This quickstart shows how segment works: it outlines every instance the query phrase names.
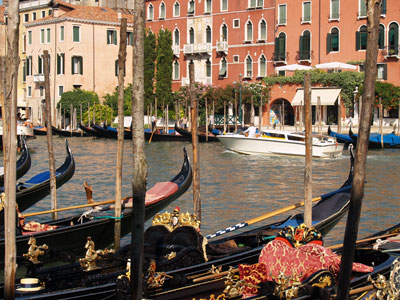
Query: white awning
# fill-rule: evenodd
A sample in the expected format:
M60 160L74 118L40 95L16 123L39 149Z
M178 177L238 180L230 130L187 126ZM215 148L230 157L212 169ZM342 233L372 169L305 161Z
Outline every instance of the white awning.
M311 97L311 105L317 105L317 100L319 96L320 98L320 103L321 105L330 106L334 105L336 100L338 97L341 91L341 89L331 88L312 88ZM298 89L291 103L292 106L299 106L304 105L304 89Z

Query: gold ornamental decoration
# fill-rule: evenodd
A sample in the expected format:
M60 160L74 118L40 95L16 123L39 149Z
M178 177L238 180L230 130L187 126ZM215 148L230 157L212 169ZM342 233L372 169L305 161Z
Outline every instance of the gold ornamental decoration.
M191 214L187 212L185 213L180 213L180 208L176 207L172 213L166 212L161 214L157 213L153 219L152 224L153 226L160 225L165 227L171 232L179 227L186 226L190 226L199 231L200 225L200 221L197 220L195 214Z
M317 230L313 228L308 228L303 222L302 224L296 227L290 226L286 227L285 229L278 233L278 236L284 238L294 245L294 247L297 248L312 241L320 241L322 245L322 234Z
M22 255L26 258L29 259L32 263L37 264L41 262L37 259L40 255L44 255L46 249L47 251L48 247L45 243L44 245L38 246L36 242L36 239L31 235L29 239L28 244L29 246L28 253Z
M110 253L114 253L115 251L111 249L99 250L95 251L95 244L91 237L88 237L85 245L85 249L87 249L86 253L84 258L79 259L80 264L82 268L86 271L89 271L97 269L96 261L100 260L102 256L107 254Z
M281 299L285 299L290 300L297 297L298 295L298 291L301 284L300 277L301 279L302 275L298 276L297 277L294 273L292 276L285 276L282 272L277 276L272 276L273 281L275 282L275 286L274 295L280 298Z
M156 263L153 259L152 261L151 259L149 267L147 271L148 272L147 283L148 288L150 289L162 287L164 283L166 278L173 278L173 277L168 275L164 272L156 272Z

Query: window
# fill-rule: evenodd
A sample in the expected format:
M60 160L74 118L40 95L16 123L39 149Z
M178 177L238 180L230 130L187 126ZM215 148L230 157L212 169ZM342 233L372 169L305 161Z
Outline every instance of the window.
M377 64L377 80L387 80L387 65L385 64Z
M338 20L340 17L340 4L339 0L331 0L330 3L330 20Z
M227 62L225 57L224 56L221 60L219 73L219 77L225 78L227 74Z
M357 31L356 34L356 50L366 50L367 44L367 26L363 25L362 27L361 25L360 31Z
M59 53L61 54L57 54L57 75L61 75L65 74L65 54L63 53Z
M47 36L47 43L50 43L51 39L51 31L49 27L47 30L46 28Z
M188 4L188 15L193 15L195 11L195 4L194 0L190 0Z
M64 30L64 26L60 26L60 42L63 42L64 40L64 34L65 34Z
M133 46L133 32L127 32L127 45Z
M178 61L176 59L173 64L173 80L179 80L180 76L180 66Z
M303 13L302 22L305 23L311 23L311 2L303 2Z
M359 0L359 12L358 17L360 18L365 17L367 16L367 12L366 1L364 0Z
M264 5L263 0L257 0L257 6L258 8L262 8Z
M286 25L286 4L282 4L284 5L279 5L279 10L278 21L278 25Z
M381 15L386 15L386 9L387 11L386 6L386 2L387 2L386 0L382 0L381 3Z
M261 55L259 59L259 77L266 77L266 59L264 55Z
M233 22L233 28L239 28L240 26L240 19L234 19Z
M39 86L39 95L40 97L44 97L44 86Z
M119 60L117 60L119 59L115 60L115 76L118 76L119 74L119 65L118 67ZM123 67L123 72L124 78L126 73L125 65Z
M378 46L379 49L384 49L385 45L385 29L383 25L381 23L379 26Z
M221 11L227 11L228 9L228 0L221 0Z
M258 1L254 0L249 0L249 8L255 8L256 6L256 2Z
M282 62L286 61L286 34L282 32L281 32L277 38L275 38L275 44L274 61L277 61Z
M207 59L206 64L206 77L209 78L211 77L211 63L209 59Z
M32 56L27 56L26 61L26 74L27 76L31 76L32 74Z
M160 5L159 14L159 19L165 19L166 15L166 8L164 3L163 1Z
M23 64L23 69L22 73L23 77L23 83L27 82L26 81L26 70L27 64L25 60Z
M246 34L245 41L247 42L251 42L253 39L253 26L251 22L252 21L248 21L246 25Z
M266 41L267 39L267 24L265 20L263 19L262 19L259 24L259 40L262 41Z
M208 26L206 28L206 43L212 43L212 37L211 28L212 27Z
M388 46L388 54L391 55L398 55L399 51L399 42L398 44L399 36L399 27L397 23L391 23L389 27Z
M43 75L44 73L43 57L42 56L38 56L38 73L39 75Z
M311 48L310 41L310 31L306 30L300 38L299 53L299 60L310 60L311 58L311 51L310 46Z
M61 97L64 92L64 87L62 86L58 86L58 97Z
M83 58L80 56L72 56L71 61L71 66L72 68L71 73L74 74L83 74Z
M32 96L32 87L30 86L28 86L27 92L27 96L30 97Z
M205 3L205 13L207 14L211 13L212 9L212 0L206 0Z
M148 15L147 19L149 20L153 20L154 16L154 9L152 4L149 4L148 9Z
M51 16L52 10L48 10L48 16Z
M46 16L46 12L45 11L41 11L41 18L44 18Z
M32 31L28 31L28 45L31 45L32 43Z
M73 26L73 42L80 42L80 26Z
M117 31L113 29L108 29L107 32L107 44L112 44L117 45Z
M82 85L73 85L73 89L81 89Z
M327 52L338 52L339 50L339 31L337 28L333 28L329 34L328 32L327 39Z
M222 41L227 41L228 35L228 29L226 24L223 24L221 27L221 35Z
M43 44L45 43L45 31L46 30L42 29L40 31L40 43Z
M233 61L234 63L238 63L239 61L239 55L233 55Z
M25 24L27 22L29 22L29 14L24 14L24 20Z
M245 77L251 78L252 77L252 73L253 63L252 59L249 55L246 59L246 66Z
M189 30L189 40L190 44L194 44L194 29L191 27Z
M174 31L174 44L175 46L179 46L180 42L180 33L178 29L176 28Z
M37 17L37 16L36 12L33 12L32 15L32 20L35 21Z
M179 17L180 15L180 4L177 2L175 2L174 7L174 17Z

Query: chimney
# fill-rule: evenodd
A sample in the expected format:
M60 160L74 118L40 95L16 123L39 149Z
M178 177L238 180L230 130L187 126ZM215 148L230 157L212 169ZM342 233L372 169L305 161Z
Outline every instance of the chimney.
M53 10L51 11L53 11L52 15L54 18L58 18L59 16L59 12L58 8L53 8Z

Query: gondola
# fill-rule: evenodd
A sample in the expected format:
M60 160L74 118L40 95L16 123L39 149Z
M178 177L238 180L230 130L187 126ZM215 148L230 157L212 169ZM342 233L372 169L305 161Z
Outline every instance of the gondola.
M90 136L90 135L82 130L67 130L59 129L53 126L52 125L52 130L53 134L58 135L62 137L81 137L86 136L84 137Z
M35 137L37 135L44 136L42 135L47 135L47 128L43 126L35 126L33 129Z
M349 134L342 134L335 132L331 130L330 125L328 127L328 135L332 137L335 137L338 143L342 143L346 145L353 143L353 139L351 138Z
M149 141L151 138L151 141L189 141L189 138L185 136L181 135L173 134L166 134L154 132L154 133L147 131L145 131L145 140Z
M80 123L79 126L79 128L83 130L85 132L90 136L96 137L99 138L105 138L104 134L101 133L93 129L94 128L87 127Z
M24 182L19 182L16 187L16 199L18 206L20 212L22 212L30 207L45 197L50 194L50 178L49 180L50 172L46 171L36 175L30 179ZM65 183L72 177L75 171L75 163L70 149L67 140L66 143L66 149L67 155L65 159L63 164L56 170L56 184L57 188L61 187ZM4 192L4 188L0 187L0 192Z
M113 242L114 222L114 210L109 206L98 211L88 212L61 219L43 223L43 225L57 227L51 230L38 232L23 232L16 237L17 249L17 255L21 256L26 253L29 247L28 242L31 235L35 237L38 245L46 244L49 248L48 254L43 260L50 260L59 257L82 254L85 250L83 246L89 236L95 241L97 247L105 247L109 245ZM192 172L189 160L185 148L184 151L184 161L180 171L174 178L167 182L160 182L147 191L146 197L145 220L149 219L155 214L180 196L190 187L192 179ZM121 237L130 232L131 228L132 212L132 200L131 198L124 202L121 218ZM0 258L3 263L4 256L4 239L0 239Z
M22 145L21 154L17 162L16 167L16 176L17 180L27 173L26 172L30 169L31 163L31 158L29 150L27 146L26 141L24 137L20 137L20 142ZM3 166L0 170L0 186L4 186L4 169Z
M175 131L176 131L183 136L185 136L188 140L192 141L192 137L191 133L185 130L180 128L175 124ZM199 142L206 142L207 139L207 135L206 137L205 133L198 133L198 138ZM215 136L213 134L209 134L208 136L208 142L216 142L220 140Z
M214 266L221 266L223 270L241 263L255 263L264 245L273 239L277 232L289 225L300 224L303 220L303 214L296 214L277 222L238 234L231 237L214 240L210 239L206 249L208 261L204 262L203 242L199 240L200 236L193 227L178 227L177 231L158 230L157 226L148 228L145 233L145 258L147 263L152 259L158 259L157 271L166 271L167 275L172 277L171 281L166 280L166 287L148 291L148 299L176 299L180 297L191 299L200 293L202 288L206 290L215 287L208 285L203 286L197 283L189 287L191 279L199 274L206 273ZM117 293L123 293L129 290L124 282L116 281L117 277L126 273L125 267L127 258L131 256L125 249L121 249L116 258L107 260L102 268L96 270L85 272L76 264L39 270L28 275L37 277L46 283L47 292L30 295L30 299L70 299L76 297L82 299L106 299L106 297L116 297ZM351 166L349 176L343 185L337 190L321 196L321 200L313 207L313 225L325 235L338 222L348 209L350 197L353 169L353 157L351 154ZM175 258L160 260L169 251L176 251ZM224 284L224 279L219 279L218 285ZM163 215L154 219L164 219ZM227 247L227 245L236 245L236 247ZM124 299L128 299L126 294Z
M400 137L396 135L392 132L393 133L383 135L383 148L400 148ZM382 142L381 144L382 139L381 134L377 133L370 133L369 139L368 142L368 148L371 149L382 149ZM349 133L349 135L352 139L355 146L357 143L358 134L354 134L350 127Z

